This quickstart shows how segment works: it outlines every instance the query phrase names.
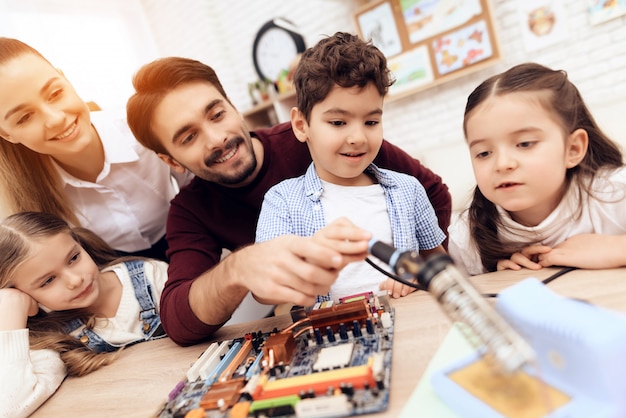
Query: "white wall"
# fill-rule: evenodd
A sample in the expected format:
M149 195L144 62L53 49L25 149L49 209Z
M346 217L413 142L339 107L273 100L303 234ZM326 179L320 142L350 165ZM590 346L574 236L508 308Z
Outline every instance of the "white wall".
M40 49L54 64L62 68L86 100L94 100L105 106L124 106L130 91L130 78L139 66L157 56L179 55L198 59L215 67L233 103L243 112L251 106L246 84L257 79L251 56L254 36L263 23L274 17L283 16L295 23L305 37L308 47L314 44L324 35L329 35L339 30L356 32L352 14L365 0L106 0L0 0L0 35L17 37ZM531 0L492 0L503 61L485 69L438 86L386 104L384 122L385 137L418 158L442 176L452 191L455 208L463 206L463 197L473 184L473 177L461 130L463 110L467 96L484 78L520 62L535 61L551 67L566 70L599 120L616 139L626 143L626 126L620 118L626 113L626 17L620 17L595 26L589 23L586 7L587 0L532 0L563 5L569 37L566 41L529 53L524 47L518 8ZM46 15L37 17L36 12Z
M530 53L525 50L518 9L526 0L493 0L492 4L502 52L502 62L485 69L386 105L384 117L385 138L419 158L442 176L452 190L455 207L462 207L464 194L474 183L462 133L462 117L467 96L482 80L515 64L527 61L535 61L551 67L566 70L591 108L603 112L596 117L602 122L612 125L610 131L626 142L626 128L622 129L619 115L626 113L626 17L621 17L593 26L589 23L585 0L563 0L569 38L565 41ZM331 34L338 30L356 32L352 12L364 2L341 0L239 0L235 1L179 0L141 0L161 55L182 55L202 60L215 68L233 102L242 112L251 106L246 89L247 83L256 79L251 56L252 45L255 33L266 20L279 16L289 19L299 27L310 47L325 34Z
M247 89L247 83L258 80L252 60L252 48L255 35L259 28L268 20L275 17L284 17L291 21L298 27L305 38L307 46L313 45L325 34L331 34L340 30L354 31L352 14L361 2L354 0L262 0L239 0L231 1L209 0L140 0L151 26L160 54L164 56L177 55L197 59L211 65L216 71L230 98L241 112L252 106Z
M0 36L16 38L27 43L38 50L55 66L61 69L84 100L96 102L101 108L124 107L127 99L132 92L131 78L138 66L157 57L157 49L139 0L24 0L0 0Z

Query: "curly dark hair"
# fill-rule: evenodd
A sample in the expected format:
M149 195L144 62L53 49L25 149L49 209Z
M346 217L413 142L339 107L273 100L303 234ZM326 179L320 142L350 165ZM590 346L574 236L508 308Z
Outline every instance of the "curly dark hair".
M309 123L312 109L318 103L324 100L334 85L346 88L357 86L362 88L372 82L383 98L394 81L388 68L385 56L371 41L364 41L357 36L343 32L338 32L333 35L320 40L317 44L304 52L297 66L293 79L296 94L297 106Z

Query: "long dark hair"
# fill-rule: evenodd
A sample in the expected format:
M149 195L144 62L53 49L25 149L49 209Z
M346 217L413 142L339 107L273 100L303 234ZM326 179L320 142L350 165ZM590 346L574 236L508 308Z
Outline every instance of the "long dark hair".
M491 97L517 92L546 92L550 94L537 94L537 101L559 121L563 131L569 134L578 129L583 129L587 132L589 140L587 152L583 159L578 165L567 170L566 182L576 182L580 189L591 195L588 186L600 168L617 168L623 166L623 156L619 146L606 136L599 127L585 104L579 91L569 80L565 71L551 69L535 63L525 63L513 67L503 73L490 77L482 83L469 95L465 110L463 128L467 137L466 124L474 109L480 104ZM476 186L468 212L470 232L479 251L483 266L488 271L495 271L499 259L507 259L521 248L519 244L502 242L498 234L498 229L503 227L499 214L495 205L486 198Z

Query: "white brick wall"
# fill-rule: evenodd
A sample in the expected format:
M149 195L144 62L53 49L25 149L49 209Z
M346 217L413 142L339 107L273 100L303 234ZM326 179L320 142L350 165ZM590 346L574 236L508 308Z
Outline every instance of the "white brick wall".
M622 122L626 111L626 16L592 26L589 22L586 6L589 0L550 0L555 4L562 2L569 34L567 41L530 53L525 50L517 8L528 0L492 0L492 7L501 48L502 62L432 88L386 104L384 120L385 137L418 158L443 177L450 188L457 209L463 205L463 195L474 183L461 129L463 112L467 96L484 78L521 62L534 61L567 71L601 124L613 138L626 145L626 125ZM111 0L104 6L97 0L0 0L0 35L18 37L39 47L38 37L61 32L11 25L11 12L36 11L47 13L62 11L73 17L80 10L80 16L90 12L99 17L104 10L121 13L125 25L130 22L141 35L129 43L138 50L134 61L124 62L124 68L134 66L143 57L155 55L155 46L144 39L152 35L158 56L178 55L198 59L214 67L234 104L243 112L251 106L246 84L257 79L251 56L254 36L263 23L274 17L284 17L294 22L304 36L309 47L323 37L339 30L356 32L352 13L367 0ZM94 49L90 38L104 36L101 32L84 31L79 43L61 37L54 45L61 49L65 45L73 45L72 51L82 58ZM127 97L121 85L109 86L110 80L91 70L87 72L90 80L107 87L115 96L109 101L124 105ZM80 83L77 73L89 67L76 68L55 59L54 63L64 69L76 85ZM104 105L109 103L86 88L82 87L79 91ZM144 12L145 20L129 18L138 9ZM94 58L87 58L85 62L93 64ZM53 52L41 51L53 58ZM143 30L146 20L149 29Z
M518 63L533 60L552 67L566 69L589 103L601 103L626 97L626 16L594 26L590 26L584 0L563 0L570 40L530 53L525 52L518 20L517 0L494 0L492 4L502 51L502 62L475 73L388 104L385 113L385 136L407 150L418 153L430 147L461 140L461 120L466 97L475 86L485 78ZM214 67L222 79L231 98L242 112L250 106L246 85L256 78L251 57L252 44L256 31L269 18L281 16L293 21L301 30L309 46L317 42L323 34L331 34L338 30L355 31L352 13L363 2L335 0L238 0L230 1L208 0L141 0L161 54L189 56L203 61Z
M585 0L563 0L569 40L530 53L525 50L518 14L518 0L492 0L492 7L501 48L502 61L477 72L387 104L384 117L385 137L408 152L421 158L443 176L456 194L459 188L464 190L472 177L467 164L446 167L444 151L454 153L463 152L462 118L467 95L484 79L513 65L527 61L535 61L551 67L566 70L592 109L616 102L626 103L626 16L592 26L589 22ZM242 112L251 106L247 91L247 83L256 79L251 56L251 51L255 33L263 23L273 17L283 16L295 23L305 37L308 46L314 45L323 34L331 34L338 30L355 32L353 12L364 1L332 0L234 0L230 1L208 0L140 0L143 6L162 55L182 55L202 60L215 68L232 100ZM469 164L464 156L455 154L450 160ZM451 184L461 177L466 180L460 184Z
M203 61L214 68L231 99L239 110L243 111L252 106L247 91L247 84L257 79L252 59L252 46L256 32L267 21L275 17L283 17L291 21L298 27L305 38L307 46L313 45L321 38L322 34L331 34L339 30L355 31L351 13L361 4L357 1L325 0L310 1L304 0L285 1L277 0L239 0L231 1L209 0L171 0L166 2L159 0L140 0L148 17L162 56L176 55L185 56Z

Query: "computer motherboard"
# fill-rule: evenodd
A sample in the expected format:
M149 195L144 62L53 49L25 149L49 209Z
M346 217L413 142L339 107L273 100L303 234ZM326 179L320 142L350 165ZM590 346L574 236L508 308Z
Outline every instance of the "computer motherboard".
M189 418L238 417L332 417L358 415L383 411L387 409L389 397L394 317L394 312L386 295L376 295L370 292L342 298L337 302L324 302L308 308L296 307L291 312L293 323L280 331L250 333L238 338L211 344L188 370L185 379L172 390L159 414L158 418L183 417Z

